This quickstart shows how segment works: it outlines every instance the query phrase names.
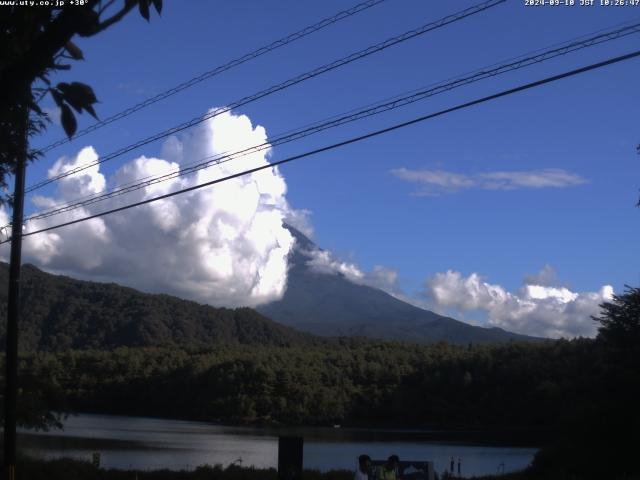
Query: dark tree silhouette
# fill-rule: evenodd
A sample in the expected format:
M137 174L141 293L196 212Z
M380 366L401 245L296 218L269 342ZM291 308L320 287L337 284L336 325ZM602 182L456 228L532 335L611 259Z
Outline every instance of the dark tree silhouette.
M640 345L640 288L635 288L627 286L625 292L621 295L614 295L612 301L601 304L602 311L600 317L594 317L592 318L600 323L598 338L607 344L616 347L621 347L638 348Z
M51 84L50 75L61 70L70 70L70 61L84 60L83 52L72 40L75 36L92 37L114 25L136 7L144 18L149 20L152 5L160 15L163 0L83 0L83 5L70 5L58 7L4 6L0 8L0 106L0 188L7 192L6 176L15 172L16 159L21 153L25 132L25 117L28 111L29 119L26 128L29 136L39 133L47 127L48 117L37 104L46 94L51 94L61 111L61 121L66 134L71 137L75 133L77 124L74 112L81 113L85 111L97 119L93 105L98 101L91 86L78 82ZM29 149L27 160L32 161L38 157L38 152ZM8 195L0 195L0 205L10 199Z
M84 60L83 52L72 40L74 36L92 37L112 26L137 7L144 18L149 20L152 5L160 15L163 0L79 0L60 6L45 6L25 5L21 2L0 7L0 190L0 205L8 201L14 208L13 224L22 222L22 213L25 165L39 156L38 152L28 148L28 138L44 130L47 126L48 117L37 103L50 93L61 112L61 123L68 137L73 137L77 127L76 114L85 111L97 119L93 106L98 100L90 86L80 82L63 82L53 85L49 76L58 71L71 69L70 61ZM56 406L54 391L47 382L24 375L17 382L17 318L15 306L18 301L20 269L20 237L16 243L12 240L11 261L14 266L9 291L10 299L7 318L6 367L6 389L2 400L5 404L5 462L11 477L15 463L15 423L44 427L57 425L57 416L47 413ZM8 193L6 177L14 173L16 181L15 203Z

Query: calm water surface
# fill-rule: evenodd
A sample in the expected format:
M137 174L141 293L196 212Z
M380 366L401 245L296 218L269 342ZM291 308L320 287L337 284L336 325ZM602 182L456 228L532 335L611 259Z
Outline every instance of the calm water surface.
M149 418L85 414L67 418L64 430L44 433L20 432L20 448L30 454L42 458L69 457L90 460L93 452L100 452L102 466L106 468L134 469L192 469L201 464L218 464L228 465L234 462L246 466L277 467L277 436L286 434L304 436L304 466L324 471L334 469L355 469L357 455L366 453L375 459L383 459L395 452L404 460L433 460L436 471L441 472L448 467L450 456L462 458L462 475L495 474L498 470L507 472L525 468L531 461L537 449L519 447L478 445L435 441L424 432L321 428L282 429L221 426L207 423Z

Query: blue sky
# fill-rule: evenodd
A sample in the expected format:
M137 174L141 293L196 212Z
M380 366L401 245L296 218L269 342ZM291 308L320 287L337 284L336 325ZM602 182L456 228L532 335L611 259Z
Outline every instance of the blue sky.
M458 112L283 167L288 202L293 208L309 210L316 243L366 272L381 264L397 273L402 295L415 296L424 290L424 281L440 272L455 271L466 277L474 273L510 292L520 288L524 277L552 265L561 284L576 292L595 292L606 284L621 292L624 284L640 284L637 256L640 157L634 151L640 140L638 109L640 63L637 59ZM520 55L640 17L640 7L524 6L524 1L513 0L238 109L271 135ZM91 84L100 100L97 112L102 118L356 3L347 1L299 2L293 1L179 2L166 0L163 13L148 24L135 13L97 38L76 40L87 58L59 77ZM29 169L27 185L45 178L47 169L62 155L75 156L81 147L91 145L103 155L129 143L365 47L477 3L466 1L387 0L374 8L225 73L52 152ZM449 92L416 104L275 149L270 158L274 160L386 126L530 81L638 49L640 33L612 42ZM106 176L139 155L162 156L162 142L156 142L105 166ZM61 128L55 125L33 142L38 147L61 137ZM561 186L543 186L530 174L552 176L561 170ZM510 188L495 188L496 172L507 175ZM93 119L83 115L79 126L91 125Z

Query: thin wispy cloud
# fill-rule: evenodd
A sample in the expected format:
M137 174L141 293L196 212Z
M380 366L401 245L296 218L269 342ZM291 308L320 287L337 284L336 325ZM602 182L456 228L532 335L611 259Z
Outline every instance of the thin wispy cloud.
M470 174L459 173L443 170L413 170L405 168L391 169L392 174L399 179L418 184L420 188L412 194L417 195L436 195L448 193L454 193L469 189L496 190L536 189L543 188L564 188L587 184L588 180L577 174L561 169L543 169L523 171L498 171Z

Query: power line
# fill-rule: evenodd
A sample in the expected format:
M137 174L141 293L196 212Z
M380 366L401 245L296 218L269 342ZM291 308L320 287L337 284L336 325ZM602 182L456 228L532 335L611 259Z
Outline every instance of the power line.
M465 85L549 60L569 53L640 32L640 22L577 41L576 41L532 55L519 57L507 63L490 68L486 67L446 83L442 82L421 90L413 91L403 97L398 96L388 101L384 101L319 122L268 139L263 143L237 151L211 155L186 165L179 170L160 175L146 177L124 184L110 192L92 194L51 207L46 211L28 217L24 222L42 219L123 195L158 183L185 176L210 167L309 136L322 131L398 108Z
M77 132L74 136L62 138L40 149L39 152L44 153L88 134L116 121L126 117L140 110L174 95L184 90L226 71L307 36L344 19L352 16L379 4L387 0L368 0L304 28L298 31L217 67L156 95L119 112Z
M77 173L93 166L101 164L143 146L194 126L212 118L292 86L363 58L405 41L476 14L506 2L506 0L489 0L404 33L362 50L358 51L340 59L307 72L280 83L254 94L232 102L226 106L212 111L171 128L124 147L103 157L95 162L77 167L54 177L42 181L27 188L24 193L29 193L61 179Z
M634 58L640 56L640 49L631 53L611 58L610 59L522 85L452 107L362 135L287 158L265 165L240 172L197 185L127 205L34 231L20 234L24 237L57 229L133 208L199 189L246 175L335 149L388 133L415 124L450 113L543 85ZM11 238L0 242L0 244L9 242Z

